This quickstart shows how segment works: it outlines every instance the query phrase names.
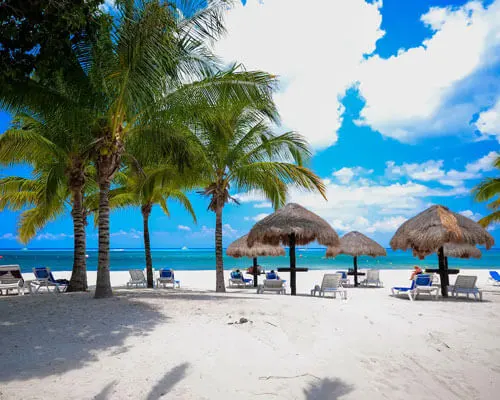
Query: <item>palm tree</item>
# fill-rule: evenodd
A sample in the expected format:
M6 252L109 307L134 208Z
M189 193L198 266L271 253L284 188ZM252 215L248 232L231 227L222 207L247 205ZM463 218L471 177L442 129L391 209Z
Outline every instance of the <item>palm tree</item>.
M193 130L199 147L202 151L199 161L203 167L209 183L201 193L211 199L208 208L216 214L215 238L216 260L216 292L225 292L223 271L222 242L222 216L224 206L231 200L237 202L230 194L230 188L238 191L259 190L270 200L275 208L285 205L289 185L313 191L319 191L324 197L325 189L323 182L310 170L304 166L304 161L311 155L306 142L298 133L289 132L278 135L273 133L270 124L278 119L271 100L266 98L259 102L236 102L222 98L213 107L210 114L203 117Z
M110 217L109 194L112 180L121 166L122 158L126 153L126 143L136 136L151 139L142 141L145 148L157 145L151 138L161 137L163 149L181 165L184 161L184 155L190 152L190 144L183 136L169 131L173 120L180 116L184 121L202 114L202 110L222 97L236 101L268 96L276 80L268 74L231 69L216 73L218 64L206 45L223 34L222 15L228 2L224 0L189 2L199 4L199 8L193 5L187 13L173 4L157 0L145 1L123 0L116 3L118 8L114 22L103 25L95 40L75 45L75 62L72 69L57 74L57 79L40 81L32 79L26 83L14 83L0 87L0 106L9 111L28 110L33 114L42 115L45 120L58 118L66 124L75 124L75 120L90 129L95 138L92 148L99 190L98 219L98 266L95 298L112 296L109 269L109 221ZM71 91L58 89L70 87ZM183 0L175 3L183 5Z
M88 287L86 271L86 240L85 229L87 212L84 205L84 193L92 189L92 179L88 179L90 169L88 152L80 142L81 136L66 134L58 123L44 122L25 114L14 118L13 127L0 136L0 164L27 163L33 167L33 178L9 177L0 180L0 209L8 208L14 211L24 210L20 215L19 232L20 240L25 243L32 239L46 224L64 213L69 204L73 223L74 243L74 256L72 273L68 291L86 291Z
M495 222L500 222L500 178L487 178L473 189L474 196L476 201L485 202L497 197L494 201L491 202L487 207L494 211L492 212L478 221L484 228ZM497 169L500 169L500 157L498 157L493 164Z
M124 178L121 186L111 190L109 194L111 208L117 208L133 206L140 208L143 219L143 233L148 287L153 289L153 265L151 252L149 226L149 219L154 205L159 205L166 215L170 217L170 214L167 203L170 199L177 201L186 209L196 224L196 215L188 198L183 190L190 189L193 185L187 184L190 180L179 179L179 173L177 169L169 165L153 168L137 169L133 165L126 168L122 174Z

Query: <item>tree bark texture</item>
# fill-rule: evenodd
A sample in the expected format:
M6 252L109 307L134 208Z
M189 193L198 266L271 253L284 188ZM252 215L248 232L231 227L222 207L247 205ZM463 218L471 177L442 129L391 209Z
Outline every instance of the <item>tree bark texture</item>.
M149 217L151 213L152 208L151 204L146 204L141 207L141 210L143 218L143 232L145 252L145 256L147 279L147 288L154 288L153 265L151 251L150 239L149 228Z
M293 233L289 235L289 246L290 268L290 279L291 295L296 295L296 240L295 233Z
M225 292L224 274L223 263L223 256L222 233L222 207L218 206L215 211L216 215L215 243L216 267L216 292Z

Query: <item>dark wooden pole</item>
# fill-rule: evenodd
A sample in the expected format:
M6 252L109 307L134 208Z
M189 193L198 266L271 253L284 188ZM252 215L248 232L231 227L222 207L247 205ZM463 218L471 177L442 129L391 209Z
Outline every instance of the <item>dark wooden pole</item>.
M296 265L295 248L295 244L296 240L295 233L293 233L289 235L289 246L290 268L290 279L291 295L296 295Z
M253 280L254 287L257 287L258 285L258 276L257 272L258 266L257 258L255 256L253 259L253 276L254 282Z
M439 272L441 284L441 292L443 297L448 297L448 292L449 278L448 274L447 261L445 256L444 255L444 251L442 246L438 250L438 254Z
M354 271L354 285L355 287L359 286L358 279L358 274L357 276L358 271L357 256L355 256L353 257Z

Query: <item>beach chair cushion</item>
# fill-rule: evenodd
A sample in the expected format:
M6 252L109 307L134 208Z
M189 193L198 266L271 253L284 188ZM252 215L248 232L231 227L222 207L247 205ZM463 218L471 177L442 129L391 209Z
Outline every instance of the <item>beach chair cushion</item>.
M16 289L19 295L24 295L24 280L21 273L19 265L4 265L0 267L0 291L5 290L8 295L9 290Z

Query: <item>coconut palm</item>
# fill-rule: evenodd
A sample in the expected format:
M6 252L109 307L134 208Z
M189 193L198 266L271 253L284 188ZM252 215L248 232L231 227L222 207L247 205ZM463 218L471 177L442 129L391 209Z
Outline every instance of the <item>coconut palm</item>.
M179 179L179 174L178 169L172 166L165 165L160 167L152 168L138 169L131 165L123 171L123 177L121 186L111 190L109 194L111 208L136 207L140 208L143 219L143 234L148 287L153 289L153 264L151 252L149 226L149 220L152 210L155 205L159 205L166 215L170 217L170 212L167 204L169 200L174 200L181 204L188 212L196 224L196 215L188 198L183 190L193 187L189 184L189 180Z
M489 214L478 221L484 228L495 222L500 222L500 178L487 178L473 189L475 200L482 202L489 201L495 198L487 207L494 211ZM498 157L493 164L496 168L500 169L500 157Z
M109 197L111 182L121 165L122 157L126 152L125 143L133 136L152 137L163 132L162 143L166 151L177 156L180 163L189 148L181 136L168 132L174 115L181 115L185 119L199 115L203 108L222 97L234 100L261 97L270 91L275 78L259 72L237 71L233 68L228 71L214 73L216 62L206 45L223 33L222 14L228 3L223 0L176 2L123 0L116 3L117 9L113 23L104 24L93 42L74 45L76 61L72 70L66 70L56 76L66 83L61 87L73 87L71 92L60 91L53 81L38 81L33 79L26 83L3 85L0 89L0 106L12 112L21 108L43 116L46 120L55 116L68 123L77 120L93 132L95 139L93 149L99 189L98 222L98 266L95 298L112 296L109 269L109 220L110 216ZM155 146L155 141L144 141L145 147ZM190 12L186 12L184 3L189 3Z
M33 178L15 177L8 177L0 180L0 209L6 208L16 211L25 210L21 213L19 225L19 238L24 244L30 240L49 222L61 215L70 207L73 224L74 246L73 268L68 291L87 291L86 260L85 256L86 244L85 228L87 212L84 203L84 194L96 186L88 178L90 170L88 149L81 142L82 136L66 134L61 124L41 121L26 114L15 117L12 128L0 136L0 164L26 163L33 167Z
M240 191L259 190L270 200L275 208L285 205L288 187L294 186L311 191L318 191L324 196L324 184L313 172L304 166L304 161L311 155L307 143L302 136L294 132L274 134L270 124L278 119L272 103L266 98L259 102L235 102L222 98L212 107L210 116L204 116L200 122L193 130L199 148L204 150L198 162L205 167L206 179L210 182L201 193L211 199L208 208L216 214L215 238L216 258L216 291L225 292L223 269L222 246L222 220L224 206L230 201L238 202L230 194L230 189Z

